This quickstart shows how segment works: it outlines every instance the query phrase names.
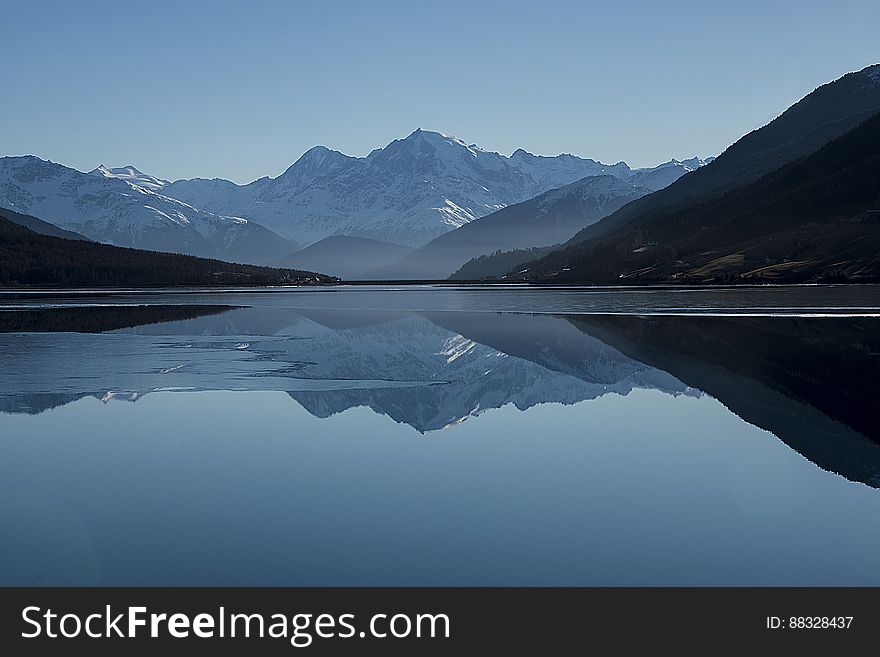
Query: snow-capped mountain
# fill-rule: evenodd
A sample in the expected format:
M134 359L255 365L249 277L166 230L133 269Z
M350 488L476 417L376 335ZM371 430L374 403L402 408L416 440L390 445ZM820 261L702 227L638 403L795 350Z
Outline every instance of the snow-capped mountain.
M290 255L302 243L312 243L336 234L363 237L414 247L487 215L589 176L614 177L640 189L654 190L705 163L701 160L672 161L651 169L632 169L623 162L611 165L566 154L553 157L536 156L519 149L508 157L443 134L420 129L358 159L319 145L309 150L276 179L265 177L243 186L222 179L169 181L143 173L132 165L114 168L101 165L88 174L31 156L0 158L0 206L36 217L104 243L262 264Z
M509 162L519 170L533 178L541 186L549 189L560 186L556 182L563 179L576 180L583 177L609 175L626 180L633 172L627 164L622 162L612 165L607 165L594 160L581 158L568 154L563 154L553 157L534 155L522 149L518 149L509 157Z
M124 167L109 168L102 164L90 173L93 175L120 179L130 184L155 192L159 191L169 182L164 180L151 176L140 171L132 165L128 165Z
M508 206L496 212L471 222L457 230L440 235L424 246L394 263L367 273L362 277L380 279L444 279L451 275L472 258L501 251L547 246L564 242L584 227L596 222L626 204L651 192L648 188L640 187L626 180L607 174L587 177L564 186L553 189L521 203Z
M162 193L209 211L254 219L282 235L308 244L332 235L352 235L413 246L425 244L431 239L505 207L589 176L610 175L627 181L638 175L635 185L653 190L690 170L682 163L665 167L663 175L651 176L652 169L632 169L623 162L611 165L566 154L553 157L535 156L521 149L507 157L441 133L418 129L404 139L396 140L364 157L351 157L322 146L313 147L277 178L261 178L243 187L222 179L179 180L163 186Z
M132 167L112 169L102 166L88 174L31 156L0 158L0 206L36 217L94 240L120 246L181 253L258 264L290 253L297 245L248 219L232 216L224 216L201 210L181 201L159 193L166 182L145 174Z
M696 157L680 161L674 159L652 168L643 168L633 170L626 179L634 184L655 191L663 188L673 183L685 174L695 170L713 161L715 157L711 157L703 159Z

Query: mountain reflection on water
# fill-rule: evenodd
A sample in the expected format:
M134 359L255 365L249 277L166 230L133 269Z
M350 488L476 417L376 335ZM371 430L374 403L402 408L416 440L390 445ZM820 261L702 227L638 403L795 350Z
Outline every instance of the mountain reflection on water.
M521 411L546 402L573 404L611 393L625 395L635 389L655 389L671 395L711 395L748 422L765 429L820 467L874 487L880 487L880 425L874 419L872 404L880 347L876 318L700 317L585 314L565 315L465 311L349 310L317 308L238 307L218 304L139 304L13 310L0 313L0 412L34 414L88 396L109 400L136 400L154 391L263 390L284 391L315 416L325 418L354 407L366 407L424 433L443 429L511 403Z
M853 585L880 585L880 436L872 415L880 340L877 290L627 291L416 289L387 290L332 288L314 291L21 296L0 305L0 532L0 585Z

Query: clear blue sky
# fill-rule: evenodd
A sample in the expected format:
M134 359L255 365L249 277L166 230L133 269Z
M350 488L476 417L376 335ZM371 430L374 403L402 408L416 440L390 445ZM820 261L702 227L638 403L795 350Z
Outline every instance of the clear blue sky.
M309 147L319 143L358 156L420 127L446 132L507 155L518 147L543 155L564 152L643 167L676 157L716 154L744 133L763 124L820 84L880 60L880 4L877 0L692 2L582 1L367 1L135 2L0 0L3 61L0 65L0 154L33 154L85 170L98 166L131 164L160 177L225 177L241 182L281 172Z

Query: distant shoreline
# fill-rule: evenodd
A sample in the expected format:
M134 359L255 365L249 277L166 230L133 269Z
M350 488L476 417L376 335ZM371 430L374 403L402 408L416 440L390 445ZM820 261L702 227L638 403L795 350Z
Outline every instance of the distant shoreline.
M840 288L877 287L879 283L780 283L705 285L666 284L650 285L607 285L532 283L519 282L503 283L469 282L440 280L436 281L354 281L300 285L237 287L222 286L218 287L182 286L144 287L120 287L70 288L44 287L0 288L0 300L72 296L108 296L127 295L268 293L297 291L315 291L333 288L360 287L387 288L400 287L472 288L499 289L595 291L607 292L662 291L686 291L762 289Z

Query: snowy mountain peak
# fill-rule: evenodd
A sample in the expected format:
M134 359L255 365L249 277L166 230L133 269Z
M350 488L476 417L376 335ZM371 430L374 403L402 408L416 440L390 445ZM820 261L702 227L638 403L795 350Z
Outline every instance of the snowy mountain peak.
M705 159L696 156L684 160L672 159L655 167L634 170L637 172L640 171L646 171L651 170L655 171L662 168L682 168L689 172L697 169L711 162L714 158L710 157Z
M436 148L461 148L476 156L477 152L484 152L475 144L468 144L461 139L455 136L436 131L424 130L419 127L400 142L415 144L428 144ZM424 149L425 154L429 154L428 150Z
M697 157L692 157L692 158L681 160L680 164L686 168L691 171L695 170L711 162L713 158L708 158L704 159Z
M162 193L216 213L252 218L282 235L308 244L333 235L351 235L417 247L440 235L500 209L589 176L610 175L654 191L691 170L678 164L659 175L651 175L649 170L633 170L624 162L608 164L572 155L538 156L519 148L509 157L484 149L449 134L419 127L404 138L397 139L359 159L321 146L308 150L277 179L264 178L242 187L227 181L177 181L163 189Z
M260 203L271 202L317 183L317 181L333 176L353 163L358 162L357 158L350 157L338 151L320 145L311 148L307 151L276 179L264 178L250 184L259 195ZM235 208L227 208L231 213L239 215Z
M339 152L322 145L316 145L305 152L294 164L307 162L316 164L320 164L337 156L348 157Z
M338 151L330 149L322 145L318 145L309 149L288 168L278 179L288 179L293 177L303 181L310 181L316 177L323 175L351 161L357 160Z
M32 157L0 157L0 206L34 216L97 241L123 246L190 254L242 262L263 262L272 251L280 258L297 246L259 225L233 216L223 216L197 209L182 201L167 196L156 190L171 183L144 174L132 166L113 168L102 165L88 173Z
M121 180L131 185L154 192L161 190L169 182L164 180L145 174L132 165L112 168L102 164L89 173L93 175L106 178L113 178Z

